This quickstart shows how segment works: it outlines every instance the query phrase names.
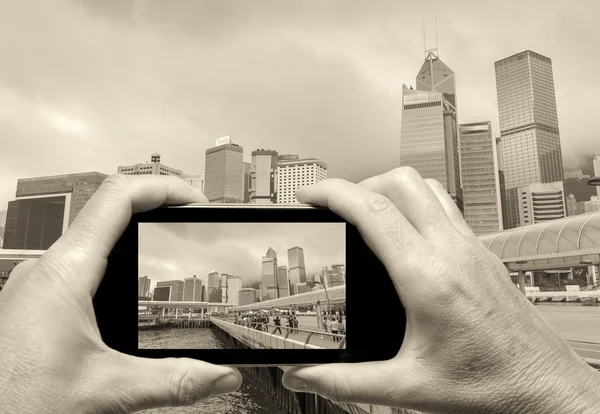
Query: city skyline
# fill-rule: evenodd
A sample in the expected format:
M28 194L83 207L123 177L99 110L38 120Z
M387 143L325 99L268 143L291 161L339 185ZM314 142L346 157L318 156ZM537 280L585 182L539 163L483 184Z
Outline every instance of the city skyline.
M142 223L139 229L139 262L138 277L147 276L152 280L152 290L158 281L181 280L195 275L208 285L208 274L214 270L220 274L225 274L242 277L243 287L261 282L261 271L262 259L270 245L277 253L279 266L288 266L287 249L297 246L304 248L307 274L318 274L323 266L330 266L336 264L345 264L345 223Z
M328 163L330 176L356 181L398 166L402 84L413 83L415 66L423 60L422 17L426 17L428 47L433 47L433 16L442 10L442 2L418 6L407 13L387 0L367 9L345 2L341 8L314 2L270 4L264 14L252 13L256 25L247 25L248 7L225 2L204 14L202 2L157 3L141 2L134 19L128 0L117 2L65 1L39 5L32 11L20 2L8 4L0 19L0 43L14 59L7 59L0 72L4 81L1 92L3 150L10 155L0 168L0 210L13 198L17 179L82 171L114 172L117 166L144 161L148 153L160 151L166 164L191 174L204 172L204 152L218 136L229 135L245 149L244 161L250 161L250 150L262 148L316 157ZM581 156L600 152L595 130L593 106L599 81L572 82L581 77L583 59L592 66L598 57L587 52L593 47L593 14L540 2L501 3L447 8L438 23L440 57L456 74L459 103L458 123L492 120L494 136L499 135L493 62L529 49L552 59L559 121L566 169L577 166ZM21 54L31 49L49 51L53 53ZM218 17L218 26L202 21ZM251 10L260 10L258 1ZM331 145L321 145L326 138Z

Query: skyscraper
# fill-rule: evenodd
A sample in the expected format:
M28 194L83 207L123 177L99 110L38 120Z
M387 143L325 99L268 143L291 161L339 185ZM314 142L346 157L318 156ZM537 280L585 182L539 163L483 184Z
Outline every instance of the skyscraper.
M278 297L280 298L290 296L290 283L289 283L287 267L285 266L278 266L277 270L278 274Z
M21 179L17 180L16 200L9 202L7 214L3 249L46 250L64 233L107 176L97 172L82 173Z
M457 112L455 80L454 72L440 60L436 50L428 50L423 64L416 78L416 90L403 85L402 110L402 120L400 146L400 165L414 167L424 178L434 179L440 182L446 189L461 211L463 210L463 203L460 176L460 165L458 149Z
M543 221L556 220L567 216L567 207L564 194L563 181L559 181L552 183L538 183L520 187L517 190L518 200L519 222L521 226L538 223Z
M594 156L593 161L593 168L595 178L600 176L600 153L599 153ZM596 186L597 195L600 199L600 186Z
M206 150L204 192L209 202L228 203L242 203L244 200L244 180L243 147L233 143L230 136L216 140L216 146Z
M277 270L276 259L271 258L264 256L266 257L262 257L262 273L261 271L262 279L261 277L262 285L261 289L262 291L262 295L261 300L264 301L277 298L278 291L277 280Z
M256 204L270 204L277 203L277 159L278 155L276 151L260 149L252 152L252 162L250 176L251 176L250 197L250 202Z
M120 166L116 169L118 174L129 175L173 175L179 177L183 177L182 171L167 166L161 163L161 156L158 152L151 155L151 161L127 166Z
M551 59L528 50L495 62L495 68L501 139L502 163L506 192L507 228L520 227L518 187L539 183L552 183L564 180L562 157Z
M243 203L249 203L250 201L251 176L250 174L251 170L251 163L245 162L243 163L244 169L244 196Z
M242 288L239 292L239 306L242 306L250 304L256 303L258 299L258 293L256 289L250 288Z
M306 283L306 272L305 267L304 252L301 247L296 246L288 250L288 264L289 268L288 273L288 277L292 284Z
M311 185L319 181L327 179L327 166L324 162L314 158L304 159L300 159L298 155L278 155L277 180L277 203L284 204L298 204L295 194L296 190L301 187Z
M208 286L206 292L206 297L204 301L214 303L220 302L221 297L220 286L220 282L219 273L213 270L208 276Z
M184 281L178 280L173 280L169 281L158 281L154 290L154 296L153 300L160 300L179 301L183 301ZM170 293L169 299L164 299L164 296L162 296L162 289L169 289ZM160 295L159 299L155 298Z
M228 292L227 291L228 281L229 275L224 273L220 275L220 300L218 300L222 303L226 303L228 302L227 297Z
M227 303L238 305L240 304L240 291L242 288L242 278L237 276L229 275L227 281Z
M574 195L573 194L569 194L566 200L567 214L568 216L572 216L580 214L579 213L577 207L577 201Z
M202 301L202 286L203 284L201 279L197 279L195 275L193 277L184 279L183 296L183 301L198 301L198 302Z
M150 280L148 276L145 276L138 278L138 297L148 297L150 293L150 289L151 279Z
M475 234L480 235L496 232L502 230L502 211L499 186L498 167L496 151L496 141L492 136L491 123L490 121L459 125L460 165L465 220Z

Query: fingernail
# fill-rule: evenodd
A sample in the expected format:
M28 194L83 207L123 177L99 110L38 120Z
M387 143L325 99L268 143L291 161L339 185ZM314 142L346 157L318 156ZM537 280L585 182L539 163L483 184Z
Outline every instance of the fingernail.
M311 392L311 389L310 389L305 381L296 377L291 377L287 379L285 386L289 389L300 392Z
M213 397L230 393L236 391L240 386L242 382L241 374L234 372L219 378L214 382L211 390L210 397Z

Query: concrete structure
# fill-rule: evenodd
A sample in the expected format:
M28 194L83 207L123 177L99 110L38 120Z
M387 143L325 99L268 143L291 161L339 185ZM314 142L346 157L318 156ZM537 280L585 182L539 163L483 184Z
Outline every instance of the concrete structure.
M241 306L252 304L257 302L258 300L258 293L257 289L250 288L248 287L249 288L244 288L240 289L239 294L239 301L238 305Z
M567 215L567 205L566 207L563 185L563 181L543 184L532 184L517 188L518 201L519 223L526 225L538 223L544 221L550 221L566 217Z
M306 283L306 269L304 255L304 250L300 247L297 246L292 248L288 249L288 275L289 279L292 284Z
M252 162L250 174L251 183L250 190L250 203L257 204L272 204L277 203L277 186L278 182L277 177L278 168L277 163L277 159L278 155L276 151L260 149L252 152Z
M216 139L216 146L206 150L205 169L205 177L204 192L209 202L224 203L242 203L244 200L244 177L243 148L231 141L231 136Z
M235 305L239 305L240 301L240 291L242 288L242 279L241 277L229 275L227 281L227 301L226 303Z
M44 250L50 247L68 228L83 207L103 182L107 175L96 172L81 173L21 179L17 181L16 199L8 203L3 249L21 249Z
M181 178L183 175L182 171L177 169L172 168L160 163L161 156L158 152L151 155L151 162L139 163L133 165L123 166L119 166L117 170L117 174L132 175L173 175Z
M492 135L491 121L459 125L460 168L465 220L474 233L478 235L496 232L503 229L502 220L502 212L496 148L496 142Z
M148 297L150 294L150 290L151 280L148 276L138 277L138 297Z
M439 58L437 50L426 50L425 60L416 78L416 90L403 85L402 108L402 120L400 146L400 165L413 167L425 178L435 179L443 185L456 203L462 212L463 208L462 190L460 179L460 167L457 122L457 106L455 80L454 72L443 62Z
M153 300L161 300L156 297L162 296L162 292L161 288L170 288L169 301L183 301L184 281L180 280L173 280L169 281L158 281L154 290Z
M590 200L584 202L584 209L583 213L597 212L600 211L600 201L599 197L595 196L592 196Z
M203 281L200 279L198 279L195 274L193 277L184 279L183 296L183 301L194 301L201 302L203 301L202 294L202 289Z
M288 271L286 266L277 266L278 292L278 298L290 296L290 285L288 277Z
M298 155L283 155L278 156L277 179L277 203L282 204L298 204L295 193L298 188L314 184L315 183L327 179L327 164L315 158L300 159Z
M528 50L495 62L495 69L500 127L502 146L502 162L506 191L507 228L514 228L521 225L518 206L518 188L537 183L552 183L564 180L563 165L551 59Z

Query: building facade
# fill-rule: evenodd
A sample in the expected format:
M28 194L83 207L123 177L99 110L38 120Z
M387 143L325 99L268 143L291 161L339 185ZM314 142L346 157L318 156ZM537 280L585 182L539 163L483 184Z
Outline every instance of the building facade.
M239 294L239 306L242 306L252 304L257 302L258 300L258 291L255 289L251 288L247 287L249 288L244 288L240 289Z
M184 279L183 296L183 301L192 301L201 302L203 301L202 294L202 288L203 284L202 280L198 278L194 275L193 277Z
M245 162L243 163L244 169L244 198L243 203L249 203L250 201L250 189L252 184L251 179L251 170L252 166L251 163Z
M169 301L183 301L184 285L184 281L180 280L173 280L169 281L158 281L154 290L154 298L158 294L160 297L164 297L164 293L167 289L160 289L163 288L169 288L170 292ZM153 300L165 300L163 299L157 299L153 298Z
M514 228L524 224L519 221L519 199L518 188L537 183L552 183L564 180L562 156L551 59L528 50L495 62L495 68L502 151L502 168L504 175L506 192L505 196L507 207L506 228Z
M278 156L277 173L277 203L282 204L298 204L295 193L298 188L314 184L317 182L327 179L327 165L323 162L315 158L301 159L296 155L282 155Z
M578 215L579 214L577 206L577 201L574 195L570 193L566 199L567 215L570 216Z
M151 280L148 276L138 277L138 297L149 297L150 293L150 290Z
M220 277L220 300L218 300L222 303L227 303L228 301L228 280L230 276L227 274L223 273Z
M297 246L292 248L288 249L288 275L289 279L292 284L305 283L307 282L306 277L306 270L304 254L304 250L300 247Z
M294 295L300 294L308 292L308 290L307 283L298 283L292 285L294 290Z
M241 277L229 275L227 282L227 303L238 305L240 304L240 291L242 288L242 279Z
M290 283L288 277L288 273L287 266L277 266L278 284L278 297L280 298L290 296Z
M267 300L276 299L278 296L277 264L276 258L266 257L266 256L262 258L262 270L261 274L262 288L262 295L261 300L265 301Z
M596 212L600 211L600 197L594 196L593 195L589 201L585 201L584 206L583 213L587 213Z
M208 276L207 292L206 293L207 296L205 301L213 303L217 303L221 301L220 294L220 276L218 272L212 271Z
M17 181L16 199L8 203L3 249L46 250L64 233L107 176L97 172L83 173L21 179Z
M215 147L206 150L205 169L205 177L204 192L209 202L224 203L242 203L244 200L244 174L243 151L242 147L232 142L230 137L225 137L217 140Z
M480 235L496 232L502 230L502 211L496 149L496 142L492 135L491 122L487 121L459 125L460 165L464 212L464 219L475 234Z
M257 204L272 204L277 203L277 159L278 155L276 151L260 149L252 152L252 160L250 176L251 177L250 196L250 203Z
M118 174L129 175L174 175L180 177L184 176L183 175L182 171L167 166L160 163L161 156L158 152L151 155L151 162L139 163L126 166L120 166L116 169Z
M205 178L204 173L196 174L186 174L184 173L181 178L188 184L204 193L204 186Z
M519 217L519 222L523 225L535 224L540 222L559 219L567 216L567 207L565 201L564 190L562 181L558 181L553 183L533 184L517 188L517 192L519 199L518 203Z
M600 153L599 153L594 156L593 161L593 166L594 176L596 177L600 177ZM596 186L597 197L600 197L600 186Z

